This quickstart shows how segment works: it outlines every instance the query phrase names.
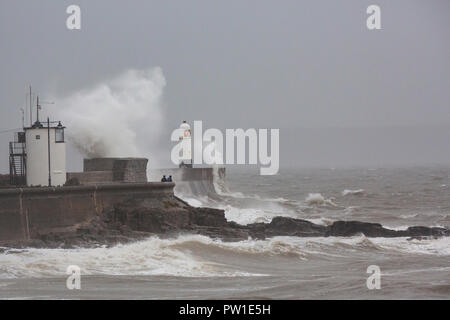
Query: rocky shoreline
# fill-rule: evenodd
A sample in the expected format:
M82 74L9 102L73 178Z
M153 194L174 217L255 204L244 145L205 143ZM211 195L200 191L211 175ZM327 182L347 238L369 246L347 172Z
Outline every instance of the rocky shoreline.
M31 240L23 241L4 242L0 243L0 252L13 248L67 248L108 246L142 240L151 236L158 236L163 238L174 237L181 234L198 234L225 241L238 241L250 238L257 239L263 239L276 236L314 237L348 237L362 234L368 237L407 237L414 238L450 236L450 230L445 228L417 226L398 231L385 228L381 224L356 221L337 221L329 226L318 225L308 221L286 217L276 217L269 223L258 223L243 225L227 221L223 210L208 208L195 208L173 195L173 198L157 201L145 199L135 199L124 202L104 210L101 216L77 225L34 234Z

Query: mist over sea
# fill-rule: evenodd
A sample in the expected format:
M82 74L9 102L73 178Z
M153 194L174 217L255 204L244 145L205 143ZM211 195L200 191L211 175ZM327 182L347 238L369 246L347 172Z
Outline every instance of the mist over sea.
M275 299L450 299L450 239L368 238L364 236L315 238L277 237L258 241L250 239L238 242L224 242L203 236L184 234L172 239L150 238L144 241L109 248L101 247L90 249L38 249L8 250L0 254L0 298L5 299L191 299L246 298ZM279 215L299 218L326 225L338 220L354 220L379 223L388 228L401 229L416 225L449 227L450 223L450 167L411 167L407 168L301 169L281 169L278 176L260 176L257 170L227 168L227 183L215 183L217 194L176 194L194 206L206 206L225 209L227 219L242 224L266 222ZM66 267L77 264L82 270L81 290L66 290ZM367 269L371 265L380 266L381 274L381 290L369 290L366 285Z

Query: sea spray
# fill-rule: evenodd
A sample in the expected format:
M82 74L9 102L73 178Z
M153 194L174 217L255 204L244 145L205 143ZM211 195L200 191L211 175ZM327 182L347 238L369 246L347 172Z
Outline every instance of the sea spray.
M97 84L93 87L81 90L65 97L55 99L60 107L56 115L67 127L68 138L86 158L102 157L141 157L152 158L152 165L155 161L152 157L163 128L164 112L162 101L163 90L166 84L162 70L158 68L144 70L128 70L112 79L107 80Z

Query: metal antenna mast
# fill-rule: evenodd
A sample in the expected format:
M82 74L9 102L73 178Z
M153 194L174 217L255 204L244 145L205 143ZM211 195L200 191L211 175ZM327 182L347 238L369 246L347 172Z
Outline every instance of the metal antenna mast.
M29 96L30 101L29 99L30 111L30 127L33 125L32 120L32 88L30 84L29 88L29 92L30 98Z
M48 117L47 118L47 129L48 147L48 185L50 188L52 184L51 179L51 158L50 141L50 121Z
M39 111L41 107L39 103L39 96L37 96L36 112L37 116L36 121L38 124L39 120Z
M42 110L42 105L40 104L55 104L54 102L42 101L40 103L39 96L37 96L37 122L39 122L39 110Z
M25 128L25 110L24 108L20 108L22 115L22 128Z

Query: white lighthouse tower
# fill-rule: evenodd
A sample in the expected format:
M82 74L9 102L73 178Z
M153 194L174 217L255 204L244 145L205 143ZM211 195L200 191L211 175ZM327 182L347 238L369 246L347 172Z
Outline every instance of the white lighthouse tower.
M190 125L185 121L184 120L180 127L182 133L183 131L183 135L179 137L179 138L181 142L182 150L182 154L181 161L179 167L182 168L191 168L193 167L192 156L192 141Z

